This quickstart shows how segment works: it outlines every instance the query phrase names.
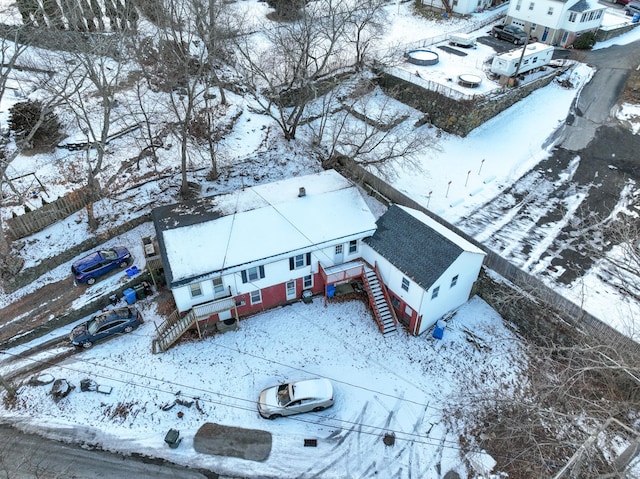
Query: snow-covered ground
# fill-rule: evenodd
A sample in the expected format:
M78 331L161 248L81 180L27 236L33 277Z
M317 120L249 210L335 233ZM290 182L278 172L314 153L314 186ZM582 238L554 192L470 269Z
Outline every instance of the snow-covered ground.
M56 404L50 396L51 385L21 387L16 408L2 411L2 418L17 423L20 428L71 441L100 444L107 449L166 458L177 463L242 477L287 478L405 477L438 478L451 469L466 477L471 473L463 456L481 449L462 449L458 441L460 430L448 419L452 412L465 406L457 392L464 390L467 395L499 388L502 392L518 387L519 371L524 356L515 335L504 325L502 318L476 296L450 320L441 341L426 335L415 337L400 333L383 339L363 301L324 304L322 298L269 311L241 321L239 329L198 341L180 343L164 354L152 355L150 345L155 333L153 322L158 321L153 298L137 303L147 321L135 332L101 343L46 371L49 375L69 380L76 388ZM260 419L255 403L261 390L280 382L326 376L334 383L335 405L326 411L272 420ZM205 422L269 431L273 440L271 454L262 462L195 453L192 438ZM87 378L113 390L110 395L80 391L80 380ZM174 450L163 442L169 428L179 429L183 442ZM199 408L178 405L167 411L161 408L177 400L198 401ZM383 442L384 434L395 434L395 446L386 446ZM30 345L25 345L0 355L9 358ZM304 447L304 439L317 439L317 447ZM479 348L466 331L481 339Z
M476 297L459 311L440 342L427 335L415 338L401 334L383 340L361 303L355 302L323 306L321 300L277 309L242 321L240 329L199 342L184 343L159 356L150 354L155 321L160 321L151 299L139 304L147 321L135 332L84 351L49 371L53 376L68 378L77 389L56 405L47 395L48 387L24 386L15 409L2 411L2 415L18 422L26 429L69 431L68 439L100 443L109 448L164 457L180 463L211 468L220 472L262 477L372 477L439 477L449 469L465 476L470 473L458 440L460 432L449 420L448 413L457 406L456 392L460 389L516 387L522 359L517 341L494 312ZM438 148L426 148L417 160L420 170L396 165L395 186L452 223L499 193L550 153L549 138L565 119L572 102L592 73L587 66L578 66L570 73L574 89L564 88L553 82L462 138L423 128L425 141ZM190 178L202 184L204 194L228 191L250 184L317 171L320 165L294 142L282 142L268 117L250 112L245 99L229 94L229 102L241 115L233 130L219 145L222 179L211 184L205 181L207 162L195 163ZM259 390L280 381L326 375L335 382L336 406L322 413L270 422L260 419L254 407ZM269 459L263 463L196 454L191 445L193 434L205 421L271 431L275 441ZM117 222L144 213L143 206L176 201L179 182L177 168L178 146L162 151L158 165L142 160L140 171L128 172L141 178L152 171L174 171L161 181L149 183L97 204L97 213ZM29 238L23 253L28 267L45 255L58 252L89 237L85 212L81 212ZM387 43L411 42L468 25L471 20L423 21L409 15L410 2L390 6L387 17L392 26ZM77 155L59 150L53 155L21 156L9 166L10 177L34 172L53 197L64 193L65 183L59 179L62 162L72 162ZM611 317L621 298L613 292L587 298L586 308L607 310L612 323L638 316L636 309L620 311L621 318ZM68 276L70 264L65 264L16 293L0 295L0 307L41 286ZM117 166L137 149L132 139L122 138L109 145L108 161ZM130 245L138 259L142 257L139 238L153 233L150 223L106 243ZM178 392L185 398L199 397L204 413L192 408L159 409L175 398ZM110 395L79 391L79 381L86 377L114 388ZM184 440L178 449L169 449L162 440L172 426L181 430ZM618 114L634 128L640 113L635 106L624 105ZM481 337L489 347L479 351L465 339L464 327ZM596 47L635 41L640 37L638 29ZM116 275L88 288L95 295L122 279ZM380 436L393 431L398 441L392 448L384 445ZM318 438L318 448L303 448L303 438ZM453 61L442 63L442 74L454 75ZM19 354L22 349L3 351L4 356ZM411 125L421 115L412 110ZM613 21L630 21L616 14ZM4 208L3 215L10 215L12 208Z

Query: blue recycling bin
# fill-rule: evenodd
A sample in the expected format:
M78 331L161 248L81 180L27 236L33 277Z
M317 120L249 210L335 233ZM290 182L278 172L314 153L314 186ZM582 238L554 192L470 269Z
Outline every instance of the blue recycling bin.
M638 13L633 14L632 23L638 23L640 20L640 14Z
M125 299L128 304L133 304L137 301L136 295L136 291L132 288L128 288L123 291L123 292Z
M442 339L444 334L444 330L446 326L446 323L442 320L438 320L437 322L433 333L433 337L437 339Z
M126 274L129 276L127 277L132 277L140 272L137 266L136 267L135 265L130 268L126 269Z
M335 285L331 284L329 285L327 285L327 297L333 297L335 294Z

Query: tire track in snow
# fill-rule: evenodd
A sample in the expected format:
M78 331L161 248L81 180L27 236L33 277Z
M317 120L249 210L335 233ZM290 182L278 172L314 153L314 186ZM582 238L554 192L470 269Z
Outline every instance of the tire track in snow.
M579 199L576 187L572 180L580 160L575 156L571 161L561 164L557 161L552 163L547 159L539 165L537 169L529 172L504 192L459 222L458 226L491 249L524 269L531 270L539 269L538 265L542 258L547 257L550 247L560 253L564 248L564 242L559 245L557 238L570 221L585 194Z

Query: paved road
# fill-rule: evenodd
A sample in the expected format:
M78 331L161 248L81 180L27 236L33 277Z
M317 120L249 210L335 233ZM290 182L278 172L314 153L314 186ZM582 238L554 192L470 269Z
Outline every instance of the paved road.
M584 53L584 62L598 69L592 79L583 89L575 105L575 114L569 117L562 133L561 148L573 151L580 151L587 147L592 141L597 141L596 132L603 125L615 125L611 120L612 111L624 87L631 69L635 69L640 63L640 50L637 43L613 47Z
M122 456L106 452L83 449L76 446L50 440L34 435L21 433L9 425L0 425L0 476L13 479L60 478L88 479L105 478L113 478L196 479L214 479L220 476L210 472L199 472L158 460Z
M616 120L612 113L631 70L640 65L640 50L637 43L589 52L574 52L578 59L598 69L592 79L583 89L564 125L550 141L556 140L558 145L549 157L492 200L461 220L457 225L495 251L530 273L569 285L593 264L593 258L585 244L591 241L595 247L611 248L598 240L601 227L595 219L608 217L619 202L623 189L628 186L630 178L640 185L640 136L635 135Z

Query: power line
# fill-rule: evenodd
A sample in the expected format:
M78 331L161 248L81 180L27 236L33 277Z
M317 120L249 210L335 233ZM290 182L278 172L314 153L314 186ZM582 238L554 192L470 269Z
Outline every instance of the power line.
M457 441L442 439L429 441L426 437L421 434L401 431L385 427L376 426L356 421L334 418L329 418L308 412L307 416L313 416L339 423L337 424L328 424L324 422L308 420L303 417L291 417L287 419L317 426L335 428L347 432L357 427L359 433L378 437L381 432L394 435L396 439L410 441L416 444L440 447L465 452L484 452L480 449L471 448L463 449L459 446ZM251 407L247 407L233 403L209 399L198 396L180 393L181 396L215 405L224 406L244 411L256 411L256 401L202 388L153 377L127 370L106 366L82 359L77 362L94 367L102 367L114 371L145 379L172 385L178 388L185 388L195 391L219 396L244 403L251 403ZM100 373L93 370L90 374L96 377L128 385L176 396L177 393L157 386L147 385L138 382L126 380ZM83 370L43 360L28 358L18 354L1 351L0 352L9 356L17 357L40 364L48 366L57 366L58 368L79 373L87 373ZM515 460L529 464L538 464L534 462L505 455L494 455L494 457L501 457L511 460ZM349 425L349 427L339 425L344 424ZM424 404L425 408L430 406ZM375 391L361 388L370 391Z

